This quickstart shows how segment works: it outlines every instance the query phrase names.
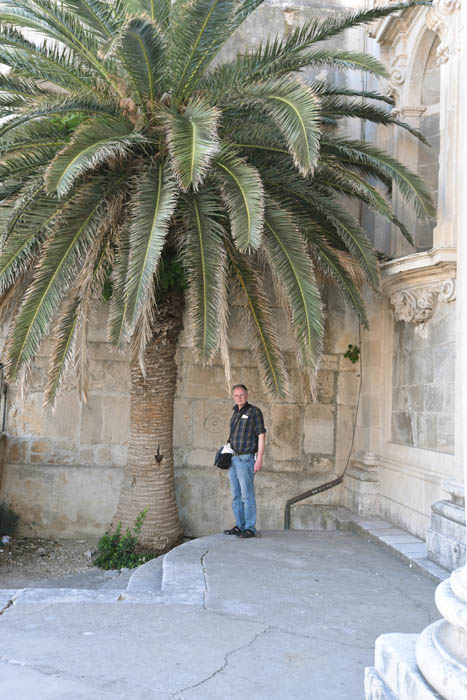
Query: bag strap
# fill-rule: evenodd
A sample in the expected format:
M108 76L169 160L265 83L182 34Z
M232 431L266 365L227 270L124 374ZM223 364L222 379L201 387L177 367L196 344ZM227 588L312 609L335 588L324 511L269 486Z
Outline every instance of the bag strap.
M242 415L248 410L249 406L243 406L239 411L236 418L235 422L230 432L229 437L227 442L230 443L231 437L235 430Z

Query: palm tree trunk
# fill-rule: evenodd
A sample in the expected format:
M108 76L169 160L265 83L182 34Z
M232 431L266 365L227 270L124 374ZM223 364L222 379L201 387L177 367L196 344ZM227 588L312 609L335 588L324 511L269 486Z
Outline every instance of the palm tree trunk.
M145 357L146 377L143 377L138 360L132 361L130 399L130 431L128 461L124 474L115 521L121 521L123 530L127 527L132 528L139 513L148 505L148 510L139 540L145 550L155 552L166 551L181 541L183 532L178 515L175 492L173 449L173 423L177 370L175 359L178 337L182 326L183 294L171 293L158 303L153 341L147 347Z

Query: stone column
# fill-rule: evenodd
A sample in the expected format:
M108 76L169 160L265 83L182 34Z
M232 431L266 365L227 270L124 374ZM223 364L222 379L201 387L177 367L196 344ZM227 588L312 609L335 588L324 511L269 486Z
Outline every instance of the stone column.
M459 700L467 697L467 565L453 572L449 579L438 585L435 599L439 611L444 618L425 629L418 638L416 646L416 659L423 676L440 695L447 700ZM457 171L457 187L453 192L458 209L457 240L457 287L456 332L456 460L464 470L464 483L467 483L467 300L467 179L464 173L464 166L467 156L467 140L464 125L457 133L452 135L454 142L459 139L459 153L451 155L450 168ZM464 73L467 68L467 3L445 0L436 4L435 9L450 12L458 9L457 19L461 24L459 61ZM467 88L463 79L457 111L460 116L465 118L467 107Z
M442 40L438 53L441 60L454 59L449 77L453 84L445 95L458 96L458 102L441 106L447 108L444 139L446 145L455 144L455 150L450 146L444 152L445 159L440 175L440 182L445 179L438 231L440 238L438 245L451 245L457 236L456 362L456 424L455 451L459 474L464 473L464 483L467 483L467 345L467 178L464 173L467 160L467 137L464 123L467 112L467 87L465 79L459 79L467 73L467 3L459 0L434 0L431 17L433 22L430 28L439 33ZM365 697L369 700L462 700L467 697L467 565L454 571L449 578L441 583L436 590L435 600L442 619L427 627L419 636L391 634L380 636L376 642L375 667L366 669L365 684Z

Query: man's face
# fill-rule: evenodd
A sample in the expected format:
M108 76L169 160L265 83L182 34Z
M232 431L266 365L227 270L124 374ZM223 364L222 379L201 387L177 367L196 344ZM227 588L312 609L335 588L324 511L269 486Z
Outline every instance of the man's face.
M235 388L233 392L233 398L236 405L240 408L244 406L247 401L248 397L248 393L243 389L239 388Z

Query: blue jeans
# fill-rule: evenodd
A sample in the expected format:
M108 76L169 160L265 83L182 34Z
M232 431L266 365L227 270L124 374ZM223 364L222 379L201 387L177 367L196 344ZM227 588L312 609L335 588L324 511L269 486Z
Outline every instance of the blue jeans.
M256 502L254 488L254 463L255 461L253 453L248 455L232 456L231 466L228 470L232 495L232 508L236 521L236 525L242 530L248 529L256 533Z

